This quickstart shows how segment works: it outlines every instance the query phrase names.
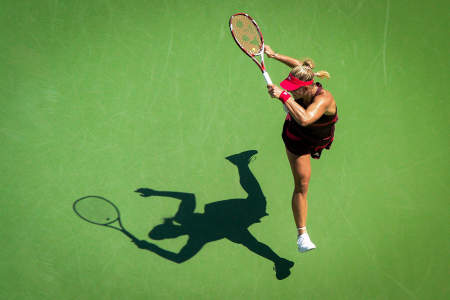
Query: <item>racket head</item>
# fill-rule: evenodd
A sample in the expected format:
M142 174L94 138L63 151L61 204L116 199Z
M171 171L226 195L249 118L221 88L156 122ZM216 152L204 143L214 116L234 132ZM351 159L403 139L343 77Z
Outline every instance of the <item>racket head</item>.
M76 200L73 204L73 210L79 217L88 222L99 225L103 225L107 226L112 223L116 221L120 221L120 214L118 208L110 201L100 196L96 196L90 195L91 196L86 196Z
M249 56L253 58L256 55L262 54L264 50L264 42L262 34L259 27L254 19L245 13L238 13L231 16L229 22L230 30L233 37L238 46Z

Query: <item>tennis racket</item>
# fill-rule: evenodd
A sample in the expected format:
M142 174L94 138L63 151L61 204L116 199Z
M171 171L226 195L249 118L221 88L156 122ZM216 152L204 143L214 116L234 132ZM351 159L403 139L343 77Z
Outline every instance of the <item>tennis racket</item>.
M264 42L262 34L260 29L255 20L245 13L238 13L231 16L229 22L230 30L233 37L236 43L242 51L250 57L257 65L260 69L262 73L267 84L272 85L271 79L265 67L264 62ZM255 59L259 56L259 60Z
M136 241L137 239L123 227L120 216L120 213L117 207L110 201L102 197L98 196L86 196L79 199L74 202L73 207L74 212L81 218L86 221L94 224L103 226L117 230L123 233L131 239L131 240Z

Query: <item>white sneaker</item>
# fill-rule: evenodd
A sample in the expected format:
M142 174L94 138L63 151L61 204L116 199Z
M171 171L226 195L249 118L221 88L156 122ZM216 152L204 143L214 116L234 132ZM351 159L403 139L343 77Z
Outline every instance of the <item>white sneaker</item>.
M302 253L316 248L316 245L311 241L309 236L307 232L306 232L298 236L297 244L298 246L298 251Z

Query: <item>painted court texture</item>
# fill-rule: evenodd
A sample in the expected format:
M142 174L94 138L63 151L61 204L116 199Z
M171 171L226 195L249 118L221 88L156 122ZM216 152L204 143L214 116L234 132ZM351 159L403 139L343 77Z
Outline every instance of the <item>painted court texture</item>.
M24 1L3 0L0 5L0 166L1 198L0 299L79 299L447 299L449 266L449 138L448 70L449 37L449 1L388 0L380 1L216 1L58 0ZM332 150L323 152L320 161L312 161L312 176L309 193L309 232L318 249L302 255L296 250L296 234L289 205L293 184L280 133L285 116L279 101L269 98L259 69L236 46L227 27L230 15L241 11L249 13L260 24L266 42L276 51L297 58L313 57L319 70L328 70L332 79L319 81L334 94L340 111ZM239 222L249 216L234 208L248 197L240 183L239 168L224 157L249 150L258 150L245 176L254 175L263 194L267 216L247 221L249 236L281 257L295 263L290 275L281 281L276 278L272 262L239 243L225 238L205 243L193 257L177 264L146 249L139 249L124 233L87 222L76 215L71 207L76 200L89 194L104 197L118 206L124 226L133 236L176 254L188 241L188 236L152 241L147 234L167 218L172 218L181 206L175 192L191 193L195 199L194 216L206 216L211 207L219 217L224 210ZM290 69L268 58L265 63L274 83L283 80ZM160 194L144 198L134 191L140 188L157 190ZM223 209L219 204L234 204Z

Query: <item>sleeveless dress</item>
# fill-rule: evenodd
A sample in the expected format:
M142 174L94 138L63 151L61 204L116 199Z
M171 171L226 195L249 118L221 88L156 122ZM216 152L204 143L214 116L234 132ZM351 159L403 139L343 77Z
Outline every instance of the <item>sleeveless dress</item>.
M319 159L323 149L330 149L332 143L334 139L335 124L338 120L337 112L333 115L330 116L323 114L316 122L304 127L297 123L293 117L288 112L283 127L282 138L287 149L292 153L301 156L301 155L310 154L312 158ZM305 105L303 98L294 100L306 110L310 103ZM322 90L322 85L318 82L315 83L318 88L311 102L312 103L314 99Z

